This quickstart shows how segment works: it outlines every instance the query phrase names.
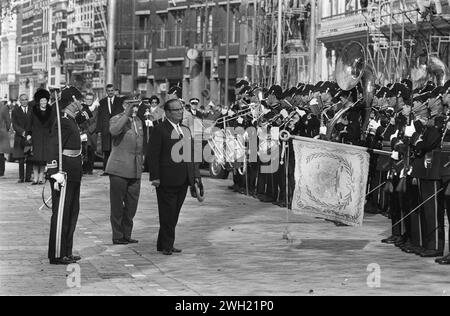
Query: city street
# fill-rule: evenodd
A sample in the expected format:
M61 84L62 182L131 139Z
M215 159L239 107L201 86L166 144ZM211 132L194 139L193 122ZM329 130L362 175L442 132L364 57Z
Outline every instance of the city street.
M182 211L177 230L176 247L183 249L183 253L165 256L156 251L158 224L156 193L151 191L148 174L144 174L140 200L133 237L140 241L137 245L112 246L109 216L109 179L99 176L100 170L96 170L94 175L83 179L81 195L81 211L75 236L75 251L84 258L80 262L81 287L74 287L68 277L73 271L66 271L67 267L49 265L46 255L51 211L45 208L40 211L42 186L32 186L28 184L17 184L17 164L7 163L6 176L0 179L0 295L139 295L162 296L232 296L383 295L450 295L450 266L441 266L434 263L434 259L425 259L403 253L393 246L380 244L380 240L389 235L389 220L379 215L366 217L362 228L338 227L323 220L287 214L286 210L228 191L231 180L204 179L208 197L202 205L192 198L188 198ZM371 289L370 267L380 267L380 287ZM287 228L291 241L282 238ZM50 191L46 186L46 197Z

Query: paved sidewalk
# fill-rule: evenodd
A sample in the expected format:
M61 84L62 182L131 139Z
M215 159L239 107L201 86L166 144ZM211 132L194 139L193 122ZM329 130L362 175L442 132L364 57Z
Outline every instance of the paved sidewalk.
M189 196L182 211L177 231L176 246L184 250L180 255L164 256L156 251L158 224L156 196L147 180L148 174L144 175L140 202L135 224L134 237L141 242L135 245L115 246L111 245L111 230L109 220L109 178L96 175L83 178L81 194L81 211L75 238L75 249L83 258L79 265L81 276L81 288L70 287L72 271L66 271L66 267L48 265L47 255L50 209L40 210L42 186L32 186L28 184L17 184L17 164L7 163L6 176L0 179L0 295L150 295L154 296L217 295L223 296L264 295L450 295L450 266L438 266L433 259L425 259L404 253L392 246L380 244L380 240L389 234L389 221L381 216L367 216L363 228L338 227L319 219L290 215L287 223L287 212L270 204L266 204L226 190L231 181L204 179L207 190L207 201L201 205ZM367 285L369 264L377 264L381 270L381 288L371 288ZM292 239L289 243L281 237L287 228ZM45 196L49 196L48 185Z

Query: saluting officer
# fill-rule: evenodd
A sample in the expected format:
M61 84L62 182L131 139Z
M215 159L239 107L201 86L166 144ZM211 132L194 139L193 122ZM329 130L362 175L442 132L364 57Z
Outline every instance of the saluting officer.
M60 120L61 126L62 143L58 145L58 126L56 121L53 129L51 138L52 144L52 154L53 160L48 165L48 173L52 189L52 212L49 243L48 257L51 264L61 264L65 265L77 262L81 259L79 256L74 256L72 252L73 244L73 238L78 218L80 207L80 189L82 174L83 173L82 166L80 130L78 124L90 118L89 109L84 108L78 100L82 100L82 95L75 87L68 87L62 90L60 104L62 115ZM60 149L62 152L62 166L58 165L58 153ZM61 166L62 173L57 170Z

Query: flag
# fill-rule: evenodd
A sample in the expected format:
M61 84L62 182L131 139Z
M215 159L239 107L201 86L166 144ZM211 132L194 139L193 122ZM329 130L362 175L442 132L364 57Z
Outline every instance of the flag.
M295 153L295 188L292 208L294 213L327 219L352 226L361 226L363 222L365 200L368 177L370 156L365 148L305 138L299 138L292 141Z

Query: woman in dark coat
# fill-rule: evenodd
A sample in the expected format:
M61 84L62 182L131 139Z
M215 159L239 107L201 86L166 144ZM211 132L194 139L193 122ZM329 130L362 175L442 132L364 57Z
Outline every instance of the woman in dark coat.
M32 112L30 134L32 137L32 141L33 151L32 156L34 179L32 185L43 184L44 178L44 172L47 161L50 159L49 155L50 151L48 147L50 143L51 131L54 116L53 113L52 108L49 104L50 94L47 90L39 89L34 96L35 105Z

